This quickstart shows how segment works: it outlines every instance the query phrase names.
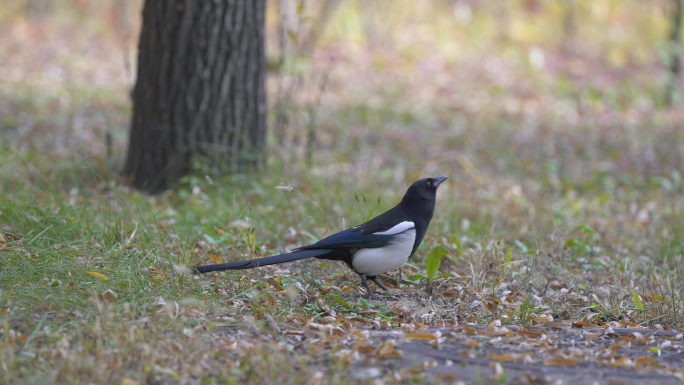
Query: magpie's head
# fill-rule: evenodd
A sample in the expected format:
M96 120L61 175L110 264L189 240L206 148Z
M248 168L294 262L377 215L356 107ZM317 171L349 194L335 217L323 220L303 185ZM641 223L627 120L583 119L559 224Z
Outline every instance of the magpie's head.
M417 181L410 186L404 197L403 201L407 201L407 203L411 203L413 201L421 199L433 202L435 201L437 187L449 177L445 176L438 176L440 177L428 178L424 178Z

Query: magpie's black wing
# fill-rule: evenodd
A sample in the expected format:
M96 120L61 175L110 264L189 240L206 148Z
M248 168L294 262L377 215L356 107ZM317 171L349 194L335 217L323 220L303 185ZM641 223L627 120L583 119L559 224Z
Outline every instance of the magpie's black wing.
M363 224L340 232L332 235L314 244L301 247L294 250L329 249L342 249L375 248L384 247L395 235L399 233L415 227L414 223L404 219L402 215L393 208Z
M393 237L392 235L379 235L371 234L365 235L353 227L330 236L314 244L294 249L295 250L328 249L347 249L370 248L377 248L385 246Z

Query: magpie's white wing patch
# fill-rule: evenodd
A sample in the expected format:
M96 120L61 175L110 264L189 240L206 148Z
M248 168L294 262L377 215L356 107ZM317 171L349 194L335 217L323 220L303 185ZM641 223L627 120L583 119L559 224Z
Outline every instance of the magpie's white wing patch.
M368 276L375 276L400 267L407 262L413 248L416 237L416 232L414 228L409 228L393 237L384 247L376 248L362 248L355 252L352 258L352 268L358 273L364 274ZM407 224L412 222L403 222Z
M408 221L403 221L389 229L385 231L373 233L375 235L394 235L405 232L407 230L416 228L414 222Z

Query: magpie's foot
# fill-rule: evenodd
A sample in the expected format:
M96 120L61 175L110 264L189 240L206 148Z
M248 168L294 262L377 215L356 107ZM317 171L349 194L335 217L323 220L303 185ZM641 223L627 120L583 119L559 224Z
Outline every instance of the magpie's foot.
M368 298L371 299L381 301L383 300L383 298L379 296L374 293L370 292L372 293L368 294Z
M399 293L389 292L392 297L400 298L404 298L407 297L403 294Z

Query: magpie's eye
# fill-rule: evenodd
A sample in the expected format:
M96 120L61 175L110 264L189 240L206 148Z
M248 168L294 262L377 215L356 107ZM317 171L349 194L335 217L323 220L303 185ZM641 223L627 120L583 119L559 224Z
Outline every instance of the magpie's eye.
M427 188L431 188L432 187L432 183L431 181L427 181L426 184Z

